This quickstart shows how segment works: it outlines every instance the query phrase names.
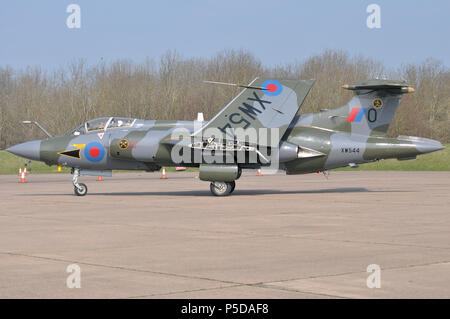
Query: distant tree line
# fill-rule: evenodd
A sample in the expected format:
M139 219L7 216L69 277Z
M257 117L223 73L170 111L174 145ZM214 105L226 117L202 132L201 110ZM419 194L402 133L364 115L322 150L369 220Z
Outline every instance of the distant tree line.
M171 50L156 60L148 58L144 63L137 63L127 60L89 65L82 59L54 71L46 71L39 67L28 67L22 70L16 70L8 66L0 67L0 149L22 141L43 138L44 134L36 128L21 124L21 120L36 120L55 135L63 134L89 119L111 115L149 119L194 120L198 112L203 112L207 120L216 113L240 91L236 88L206 84L202 80L209 80L233 83L248 84L255 76L283 77L304 79L313 78L317 80L300 112L305 113L327 108L334 108L347 102L352 93L340 87L345 83L373 78L404 79L416 89L415 93L404 96L389 132L390 136L405 135L423 136L450 143L450 69L440 61L429 59L419 64L400 65L397 69L388 69L378 62L362 56L351 56L345 52L328 50L302 61L274 67L266 67L251 53L241 50L229 50L220 52L211 58L183 58Z

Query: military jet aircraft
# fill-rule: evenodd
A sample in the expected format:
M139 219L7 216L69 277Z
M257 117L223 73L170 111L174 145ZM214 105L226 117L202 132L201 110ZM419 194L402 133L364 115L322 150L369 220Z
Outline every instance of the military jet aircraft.
M275 171L284 170L288 175L318 172L346 166L356 167L360 164L390 158L402 160L414 159L418 155L433 152L444 148L440 142L431 139L409 136L385 137L403 94L411 93L415 90L403 81L385 80L376 79L344 85L343 88L354 92L353 98L346 104L334 109L324 109L317 113L299 115L298 112L315 80L265 79L257 78L247 85L212 82L242 87L242 91L209 121L173 121L151 120L117 117L107 117L90 120L62 136L27 142L10 147L7 151L32 160L42 161L49 165L60 165L72 168L74 191L77 196L87 195L87 185L77 182L80 175L111 176L111 170L136 170L155 171L164 166L179 166L198 167L200 180L211 182L210 189L215 196L225 196L232 193L243 169L256 169L270 167Z

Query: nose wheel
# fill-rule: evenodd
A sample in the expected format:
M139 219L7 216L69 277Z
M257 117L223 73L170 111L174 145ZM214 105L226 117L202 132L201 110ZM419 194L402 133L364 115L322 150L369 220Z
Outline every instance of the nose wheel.
M78 187L74 187L74 193L78 196L82 196L86 195L88 190L86 184L82 183L80 183L79 182Z
M75 168L74 168L72 174L73 172L73 177L72 181L74 186L74 191L75 195L80 196L84 196L87 194L88 190L87 185L83 183L78 183L78 177L80 176L80 172L79 169Z
M212 182L210 185L210 189L213 195L218 196L227 196L231 194L234 191L235 187L235 181L231 181L233 182Z

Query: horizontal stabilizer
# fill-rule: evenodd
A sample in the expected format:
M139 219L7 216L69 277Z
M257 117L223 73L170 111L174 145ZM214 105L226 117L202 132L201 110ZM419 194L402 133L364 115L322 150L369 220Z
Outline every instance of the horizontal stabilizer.
M413 93L415 89L411 87L404 81L389 80L383 79L384 80L377 79L374 80L369 80L357 82L350 84L346 84L342 86L342 88L355 91L364 90L388 90L399 91L395 93Z

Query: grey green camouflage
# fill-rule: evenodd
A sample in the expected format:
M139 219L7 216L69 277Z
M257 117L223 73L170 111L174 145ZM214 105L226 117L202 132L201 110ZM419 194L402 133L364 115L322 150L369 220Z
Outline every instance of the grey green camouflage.
M209 121L164 121L106 117L89 121L63 136L28 142L13 146L8 151L32 160L42 161L50 165L59 165L73 168L75 193L79 195L87 194L87 186L77 181L78 176L91 174L108 175L111 170L128 169L153 171L165 166L184 166L199 167L201 180L211 181L212 194L223 196L234 191L235 183L244 169L272 168L272 171L285 170L287 174L299 174L323 171L349 165L353 167L363 163L395 157L400 160L413 159L418 155L444 149L440 142L424 138L404 136L393 138L385 137L403 94L412 93L413 89L404 82L377 79L344 85L344 89L352 90L355 94L348 103L335 109L328 109L315 113L298 115L301 106L313 84L313 80L256 79L247 85L238 85L245 89Z

